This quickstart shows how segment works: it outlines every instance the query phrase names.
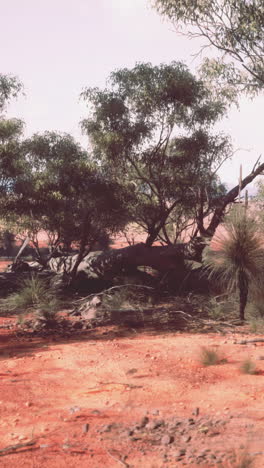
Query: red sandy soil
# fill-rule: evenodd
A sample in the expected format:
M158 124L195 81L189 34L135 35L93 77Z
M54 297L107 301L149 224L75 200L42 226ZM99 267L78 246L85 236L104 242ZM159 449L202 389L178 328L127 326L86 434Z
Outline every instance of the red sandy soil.
M8 260L0 260L0 272L2 272L6 271L7 266L11 264L13 260L14 259L10 259Z
M246 328L240 327L217 334L195 334L183 332L149 332L107 327L77 332L68 338L56 335L47 338L31 337L19 334L14 326L16 318L2 318L0 324L1 383L0 388L0 467L5 468L15 467L36 468L92 468L111 467L150 468L196 466L225 468L242 466L228 461L225 455L234 452L238 458L243 451L242 445L254 458L254 468L264 467L264 359L264 343L241 345L239 340L257 337L249 334ZM201 346L215 346L228 361L219 365L203 367L199 360ZM246 358L250 358L257 364L257 375L241 374L239 367ZM144 427L143 416L161 424L159 429ZM186 450L186 455L181 456L178 450ZM222 459L222 465L217 464Z

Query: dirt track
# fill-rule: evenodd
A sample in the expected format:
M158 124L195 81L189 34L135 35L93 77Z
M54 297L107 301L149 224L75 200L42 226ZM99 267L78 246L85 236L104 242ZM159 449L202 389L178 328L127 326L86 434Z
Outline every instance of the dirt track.
M129 329L121 331L113 327L88 331L71 339L59 337L48 339L17 337L13 329L1 328L0 441L0 467L55 468L113 467L126 466L132 468L197 466L212 467L222 460L222 467L237 466L226 458L232 456L232 450L240 455L242 445L254 456L255 462L253 467L264 467L264 362L264 343L242 345L233 343L244 338L243 333L230 333L226 335L174 333L148 334ZM216 346L227 359L227 363L204 368L199 362L200 346ZM238 367L248 356L257 363L258 375L242 375ZM1 325L10 324L13 320L1 318ZM33 445L16 448L17 444L25 444L32 441ZM15 446L9 450L1 452L7 446Z

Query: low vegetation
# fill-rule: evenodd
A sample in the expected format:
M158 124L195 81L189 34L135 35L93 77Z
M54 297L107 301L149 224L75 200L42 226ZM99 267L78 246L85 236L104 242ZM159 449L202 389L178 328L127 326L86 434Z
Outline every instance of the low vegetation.
M240 369L241 373L246 374L253 375L257 373L256 364L249 358L247 358L247 359L243 361L240 367Z
M216 365L227 362L226 358L224 358L220 352L215 348L202 347L201 352L200 350L199 360L203 366L211 366Z
M47 280L41 279L34 275L30 276L32 277L23 280L18 291L11 294L0 302L0 308L2 312L11 313L17 312L18 316L18 321L22 324L29 313L33 319L30 320L48 328L56 323L56 313L62 308L62 302L52 288Z

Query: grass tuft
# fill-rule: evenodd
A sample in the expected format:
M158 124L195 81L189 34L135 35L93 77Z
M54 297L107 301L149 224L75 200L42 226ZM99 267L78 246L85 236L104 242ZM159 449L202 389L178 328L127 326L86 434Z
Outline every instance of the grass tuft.
M29 278L22 281L19 291L11 294L0 302L0 309L6 312L19 312L18 323L23 324L25 313L33 312L35 320L39 321L48 326L56 321L56 314L60 306L61 302L56 296L56 295L46 280L38 278L37 275L33 275Z
M256 368L256 366L254 362L249 358L248 358L241 364L240 369L241 373L246 374L253 375L257 373Z
M204 366L208 366L217 365L221 363L227 362L219 353L215 348L203 347L202 348L200 354L200 361L203 365Z

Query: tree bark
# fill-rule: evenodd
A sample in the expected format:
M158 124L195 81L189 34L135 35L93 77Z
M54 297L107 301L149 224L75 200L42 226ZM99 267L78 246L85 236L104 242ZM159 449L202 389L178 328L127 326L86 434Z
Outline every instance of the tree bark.
M246 275L243 271L239 271L238 278L239 297L240 299L239 310L240 320L243 321L245 320L245 308L247 303L248 293L248 279Z
M174 246L160 246L148 247L143 243L119 249L114 249L101 252L92 252L82 259L77 270L77 276L80 274L85 274L87 278L95 279L108 278L120 273L125 269L135 268L139 266L148 266L159 271L164 272L178 268L182 268L185 260L188 256L188 252L186 253L184 244L178 244ZM71 257L63 257L53 258L49 263L51 269L58 273L66 273L71 274L77 259L78 255Z
M196 237L189 242L186 247L193 260L200 262L202 261L202 252L214 235L218 226L222 222L226 212L226 208L229 204L234 203L239 193L239 185L237 185L228 192L223 196L219 197L218 203L208 227L206 229L204 226L204 219L196 220L199 228L200 235ZM254 167L251 173L242 180L241 185L241 191L258 176L264 172L264 162L257 167Z

